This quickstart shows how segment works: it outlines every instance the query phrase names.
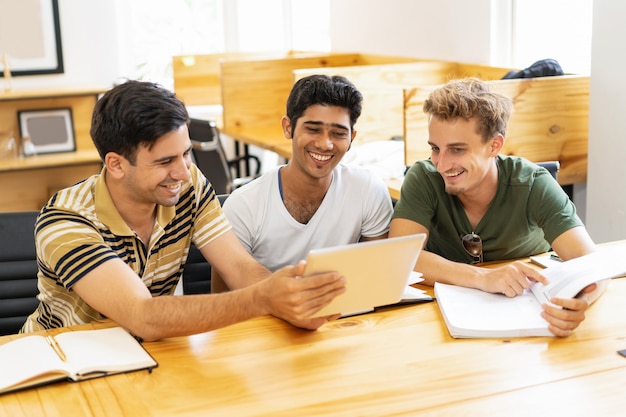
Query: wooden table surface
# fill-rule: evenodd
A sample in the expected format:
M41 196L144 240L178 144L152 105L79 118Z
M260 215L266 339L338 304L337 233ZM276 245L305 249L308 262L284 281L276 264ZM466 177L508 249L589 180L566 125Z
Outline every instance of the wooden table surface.
M151 373L141 371L74 383L60 383L0 396L0 416L193 416L197 415L260 416L365 416L444 415L509 416L548 415L622 416L626 407L626 359L616 352L626 348L626 279L613 279L607 291L587 312L587 318L569 338L541 337L510 339L454 339L449 336L436 303L384 308L376 312L334 321L315 331L300 330L274 317L261 317L214 331L186 337L178 337L143 344L160 365ZM114 323L104 321L55 331L108 327ZM0 344L20 336L0 337Z
M290 159L292 155L292 142L284 137L281 126L277 124L276 125L245 128L224 128L222 132L235 140L245 144L257 146L262 149L268 150L276 153L283 158Z

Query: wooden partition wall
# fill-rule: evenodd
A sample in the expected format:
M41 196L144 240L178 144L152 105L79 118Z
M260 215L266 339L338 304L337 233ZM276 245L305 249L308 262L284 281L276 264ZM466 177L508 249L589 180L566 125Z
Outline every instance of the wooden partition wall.
M371 65L379 63L400 62L415 62L414 58L393 57L350 53L336 53L334 54L299 54L284 58L261 60L257 59L234 61L221 61L222 98L224 125L224 130L247 129L251 127L270 126L279 126L281 117L285 114L285 106L287 98L294 82L293 71L307 68L314 72L328 71L333 72L335 67L346 67Z
M566 75L562 76L509 80L489 81L495 91L512 98L514 106L513 112L510 120L503 154L521 156L536 162L559 160L561 167L558 176L560 185L568 185L586 181L587 168L589 92L589 76ZM407 165L430 156L430 149L428 145L427 117L423 112L423 104L428 95L437 85L411 87L404 90L404 115L405 161Z
M241 60L277 58L285 58L297 56L301 52L292 51L288 52L240 52L205 54L173 56L172 60L174 87L177 97L184 101L187 106L222 105L222 93L220 71L220 65L222 61L230 60L234 61Z
M293 70L294 81L312 74L342 75L354 83L364 97L362 113L355 127L358 132L356 142L361 144L371 142L390 139L394 137L402 137L404 128L404 89L413 86L439 85L453 78L473 76L486 80L496 80L501 78L511 69L454 62L424 60L408 63L381 63L330 68L310 68Z

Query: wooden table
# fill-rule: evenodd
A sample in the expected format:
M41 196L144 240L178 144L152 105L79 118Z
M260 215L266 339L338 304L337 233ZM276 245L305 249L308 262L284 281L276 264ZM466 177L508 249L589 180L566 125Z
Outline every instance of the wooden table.
M244 144L257 146L257 147L274 152L286 159L290 159L292 155L292 145L291 140L285 139L281 126L278 124L275 125L261 126L249 128L224 128L223 133L231 137L235 140Z
M512 339L489 339L457 340L450 338L435 303L388 308L372 313L335 321L316 331L299 330L274 317L262 317L211 332L143 344L160 365L151 374L144 371L113 376L76 383L62 383L0 396L0 416L197 416L339 416L470 415L483 416L574 415L597 416L622 415L626 409L626 359L615 352L626 347L626 315L623 310L626 297L626 279L614 279L607 291L588 311L587 318L572 336L563 339L547 337ZM83 328L110 326L110 321L78 327ZM1 343L18 336L4 336Z

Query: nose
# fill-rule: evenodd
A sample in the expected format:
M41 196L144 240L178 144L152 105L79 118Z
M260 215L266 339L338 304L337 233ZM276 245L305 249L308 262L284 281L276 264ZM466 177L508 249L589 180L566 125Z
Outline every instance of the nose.
M334 145L330 133L330 131L326 130L324 130L318 137L315 142L316 147L320 149L326 150L330 150L333 149Z
M442 173L446 171L451 167L446 166L448 159L449 158L445 157L444 156L445 152L441 151L436 154L431 155L431 159L436 168L439 173Z
M190 171L189 169L191 165L191 157L186 155L179 158L177 158L176 162L172 165L171 177L176 180L179 180L184 182L190 180Z

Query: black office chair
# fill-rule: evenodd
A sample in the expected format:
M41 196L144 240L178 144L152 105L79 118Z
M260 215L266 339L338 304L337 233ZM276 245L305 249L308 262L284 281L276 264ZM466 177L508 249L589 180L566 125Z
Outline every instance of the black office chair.
M560 165L559 161L546 161L544 162L537 162L536 164L545 168L548 170L555 180L558 180L558 173L560 169ZM573 184L563 185L560 187L565 191L569 198L573 201Z
M0 213L0 335L17 333L24 323L28 315L35 311L38 305L36 297L38 293L37 282L37 266L34 236L34 227L39 211L26 211L24 212L6 212Z
M537 162L536 165L540 166L547 169L550 174L552 175L555 180L558 180L558 173L560 169L560 165L559 161L546 161L544 162Z
M182 277L182 282L183 294L202 294L211 292L211 266L206 260L195 245L191 244L190 250L187 261L184 267ZM226 194L221 194L217 196L220 203L222 206L228 195Z
M212 184L217 194L228 194L234 189L250 181L260 175L261 165L259 158L254 155L242 155L231 159L227 159L221 141L219 131L214 122L209 120L196 119L192 118L189 127L189 135L192 142L192 153L196 164ZM235 173L240 164L244 162L247 164L251 161L255 162L255 169L253 174L246 177L235 178Z

